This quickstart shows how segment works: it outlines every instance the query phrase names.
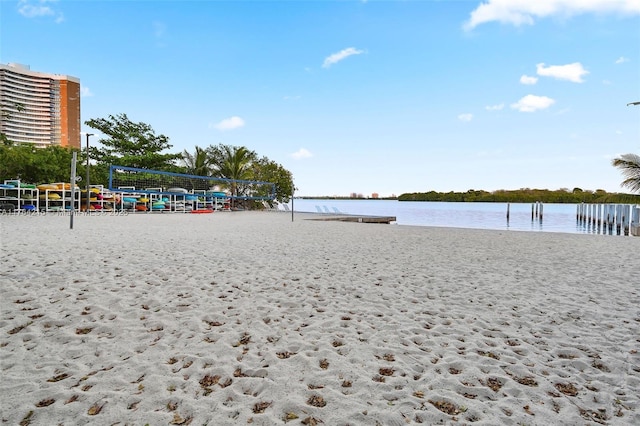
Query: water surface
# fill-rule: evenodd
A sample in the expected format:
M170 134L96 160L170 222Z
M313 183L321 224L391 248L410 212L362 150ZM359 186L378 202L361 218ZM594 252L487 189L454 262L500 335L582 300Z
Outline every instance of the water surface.
M575 233L604 233L603 229L579 223L576 218L577 204L543 204L542 209L542 218L540 218L540 209L530 203L509 203L509 220L507 220L507 203L453 202L402 202L394 200L338 200L316 199L294 199L294 210L301 212L318 212L318 208L324 212L328 210L334 215L336 210L346 214L381 216L396 216L397 224L404 225L506 230Z

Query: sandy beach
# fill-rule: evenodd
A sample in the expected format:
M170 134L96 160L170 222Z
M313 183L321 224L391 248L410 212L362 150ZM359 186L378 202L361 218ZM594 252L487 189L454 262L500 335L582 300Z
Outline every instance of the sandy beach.
M418 424L550 425L640 425L640 238L634 237L415 227L306 220L314 215L298 215L293 223L289 214L270 212L217 212L213 214L157 214L77 216L70 231L68 216L0 216L0 366L0 416L6 425L280 425L395 425Z

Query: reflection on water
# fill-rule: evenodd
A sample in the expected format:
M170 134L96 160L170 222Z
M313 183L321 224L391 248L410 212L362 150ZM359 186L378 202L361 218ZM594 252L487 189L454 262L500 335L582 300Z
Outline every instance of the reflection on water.
M577 208L575 204L544 204L541 219L532 204L524 203L511 203L509 207L509 217L507 221L507 203L405 202L390 200L336 200L314 199L295 199L294 204L295 211L304 212L318 212L317 206L323 211L336 209L346 214L381 216L395 216L399 225L470 228L504 230L596 234L610 234L609 230L590 223L578 223L577 218ZM616 235L616 229L612 229L612 234Z

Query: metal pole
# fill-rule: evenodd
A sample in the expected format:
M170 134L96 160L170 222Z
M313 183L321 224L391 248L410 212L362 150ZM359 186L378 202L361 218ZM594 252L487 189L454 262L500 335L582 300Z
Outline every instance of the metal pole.
M72 155L71 170L70 188L71 190L71 199L70 222L70 229L73 229L73 224L75 204L75 200L74 195L75 197L76 166L77 156L77 152L74 151Z
M87 132L86 137L86 153L87 157L86 162L86 212L89 213L90 209L90 192L89 169L89 137L95 135Z

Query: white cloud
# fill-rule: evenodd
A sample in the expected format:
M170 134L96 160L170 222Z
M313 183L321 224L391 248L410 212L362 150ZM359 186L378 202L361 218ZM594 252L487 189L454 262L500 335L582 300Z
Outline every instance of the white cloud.
M231 130L239 128L245 126L245 121L241 118L237 116L232 116L232 117L224 119L218 123L210 126L215 128L221 131Z
M537 64L537 75L551 77L562 80L566 80L577 83L581 83L585 81L581 78L585 75L590 73L582 67L582 63L577 62L565 65L553 65L546 67L544 63Z
M515 109L521 112L534 112L538 110L546 109L555 103L555 100L545 96L527 95L525 97L521 98L518 102L511 104L511 108Z
M520 83L522 84L529 85L533 85L537 83L538 79L537 77L522 75L520 78Z
M29 18L43 16L50 16L55 14L51 7L46 6L46 2L38 2L34 5L28 0L20 0L18 3L18 12L22 15Z
M629 61L629 58L623 57L622 56L616 60L615 63L616 64L621 64Z
M322 66L323 68L327 68L336 63L345 59L350 56L354 55L358 55L364 53L364 51L351 47L344 49L339 52L332 54L325 59Z
M469 19L462 25L467 32L482 24L496 21L505 24L511 24L516 26L527 25L533 25L536 19L555 16L568 17L575 15L587 13L613 13L633 15L640 15L640 1L636 0L536 0L484 0L477 8L472 11Z
M18 12L25 17L29 18L33 18L50 16L54 16L56 24L64 21L64 16L62 13L55 10L47 4L56 3L58 0L19 0L17 7Z
M80 90L81 97L89 97L93 96L93 94L88 87L84 86L81 86L81 92Z
M287 101L296 101L301 99L301 96L297 95L295 96L284 96L283 99Z
M462 113L464 114L459 114L458 117L459 120L465 122L470 122L473 118L473 114L469 113Z
M504 103L500 103L502 104L492 105L488 105L484 108L487 110L490 111L498 111L503 109L504 107Z
M312 157L312 153L306 149L305 148L301 148L296 152L290 154L291 157L297 160Z

